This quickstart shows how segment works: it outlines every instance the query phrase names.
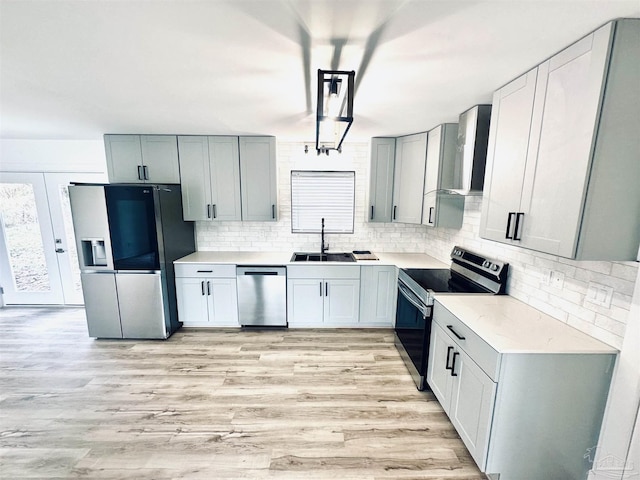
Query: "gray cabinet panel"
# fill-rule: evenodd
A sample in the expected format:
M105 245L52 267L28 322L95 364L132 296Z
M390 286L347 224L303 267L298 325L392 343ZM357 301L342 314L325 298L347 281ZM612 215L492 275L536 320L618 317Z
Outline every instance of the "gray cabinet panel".
M242 208L242 220L247 221L275 221L277 216L276 154L275 149L275 137L261 136L257 137L240 137L240 164Z
M372 138L371 164L370 179L368 220L371 222L391 222L392 218L393 194L394 169L395 163L395 146L396 142L395 138Z

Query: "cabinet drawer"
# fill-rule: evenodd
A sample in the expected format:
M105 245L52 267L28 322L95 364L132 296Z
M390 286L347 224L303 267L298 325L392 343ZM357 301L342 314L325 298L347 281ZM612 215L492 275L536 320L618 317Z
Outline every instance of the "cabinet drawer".
M433 321L439 325L452 339L473 361L477 363L480 367L493 381L497 381L500 355L479 336L469 328L460 320L445 308L436 300L434 306Z
M355 279L360 279L360 265L354 265L324 266L316 265L287 265L287 277L290 278L312 279L321 278L327 278L338 279L342 278Z
M236 278L236 264L195 264L175 263L175 276L180 278L189 277L205 277L210 278L215 277Z

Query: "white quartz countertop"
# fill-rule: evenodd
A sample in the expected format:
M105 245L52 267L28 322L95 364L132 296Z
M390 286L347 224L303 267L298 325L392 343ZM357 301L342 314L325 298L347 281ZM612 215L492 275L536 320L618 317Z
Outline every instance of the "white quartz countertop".
M250 265L286 265L290 264L301 265L318 265L318 262L290 262L294 251L278 252L214 251L198 251L174 261L174 263L208 263ZM448 268L449 266L429 255L417 253L383 253L373 252L380 260L359 260L355 262L325 262L321 264L342 265L394 265L400 268Z
M475 295L458 294L454 295L436 294L435 299L444 307L497 351L501 353L569 353L573 354L584 353L603 353L614 354L618 352L616 349L522 302L506 295Z

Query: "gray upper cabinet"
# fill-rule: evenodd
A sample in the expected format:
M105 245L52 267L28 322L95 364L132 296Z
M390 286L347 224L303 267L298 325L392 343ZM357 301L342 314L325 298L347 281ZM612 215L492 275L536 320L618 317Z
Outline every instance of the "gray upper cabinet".
M109 181L113 183L142 183L173 184L180 183L180 175L176 135L104 135Z
M395 146L396 142L395 138L387 138L377 137L371 139L371 155L370 178L368 219L371 222L391 222L392 218L393 186L393 180L395 160Z
M422 213L422 224L433 227L461 228L462 224L464 211L464 196L446 193L441 190L453 188L456 159L456 148L458 133L458 124L442 124L428 132L427 152L424 182L424 191Z
M638 155L640 148L640 96L638 92L640 76L636 61L640 56L640 19L627 19L609 23L554 56L530 72L497 91L494 100L480 233L482 237L564 257L585 260L636 260L640 239L640 190L637 186L640 170Z
M420 224L422 220L422 208L424 188L424 175L426 162L427 140L427 132L400 137L396 139L392 218L393 222Z
M277 215L277 194L275 137L263 136L244 136L239 138L241 185L242 211L242 220L247 221L276 221Z
M184 220L202 221L225 221L241 219L239 158L238 138L233 136L179 136L178 143L182 181L183 214Z

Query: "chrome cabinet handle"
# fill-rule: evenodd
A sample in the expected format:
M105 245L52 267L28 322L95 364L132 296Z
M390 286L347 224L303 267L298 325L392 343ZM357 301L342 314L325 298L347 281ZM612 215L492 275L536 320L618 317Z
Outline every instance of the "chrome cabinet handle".
M148 168L147 166L143 166L143 170L144 180L149 180Z
M138 176L138 180L144 180L142 167L143 166L139 165L137 167Z
M513 218L516 214L516 212L509 212L508 214L508 218L505 236L506 239L510 239L513 240L513 236L510 235L511 225L512 220Z

